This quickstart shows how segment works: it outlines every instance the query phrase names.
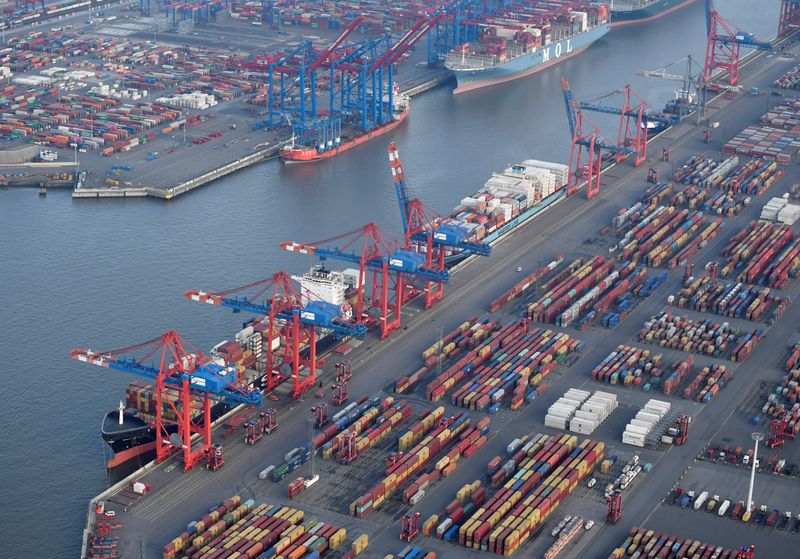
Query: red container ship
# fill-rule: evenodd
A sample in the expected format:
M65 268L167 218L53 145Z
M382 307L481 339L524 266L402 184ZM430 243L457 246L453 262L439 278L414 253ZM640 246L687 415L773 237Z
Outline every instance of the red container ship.
M394 98L393 119L382 125L367 131L354 131L352 136L345 133L329 145L297 145L292 137L290 145L280 150L280 156L286 163L296 163L311 162L329 158L391 131L402 123L408 115L410 108L410 97L397 93Z

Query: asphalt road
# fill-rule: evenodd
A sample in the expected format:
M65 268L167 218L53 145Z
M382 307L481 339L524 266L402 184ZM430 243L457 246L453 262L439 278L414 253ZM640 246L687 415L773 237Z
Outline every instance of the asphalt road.
M351 354L355 378L350 394L371 394L389 387L394 378L419 368L421 352L436 339L439 328L447 332L474 314L485 314L488 302L520 278L513 270L520 266L527 272L565 249L570 256L595 253L596 248L582 243L607 224L619 208L627 205L643 190L647 165L634 171L624 165L604 177L601 197L589 203L578 196L565 201L497 246L491 258L475 260L456 274L446 289L446 300L428 312L412 311L403 319L408 328L382 344L372 337ZM257 473L271 463L279 463L284 452L307 441L309 409L315 402L309 398L281 413L281 428L258 446L246 447L240 442L226 441L226 466L215 474L200 469L187 474L161 466L146 479L156 490L122 517L120 556L158 557L165 542L184 530L186 523L203 515L207 507L236 493L268 502L285 502L285 485L256 480ZM794 331L798 309L795 302L775 325L723 391L700 411L693 425L688 444L648 458L655 464L652 472L625 495L623 519L617 526L598 525L590 538L584 536L564 557L606 557L635 524L658 528L663 517L657 506L709 440L716 438L764 370L761 363L771 363ZM610 332L596 328L571 334L587 342L588 349L574 365L559 368L547 393L520 412L504 411L492 417L492 439L474 457L463 462L453 476L435 485L417 509L425 516L440 511L460 486L481 476L487 461L516 436L538 431L553 432L540 426L546 408L570 386L590 385L596 389L609 389L589 380L590 369L620 342L633 343L642 322L663 307L665 297L677 290L680 271L672 271L666 285L638 306L623 324ZM400 550L398 519L378 511L362 521L345 515L349 500L331 510L315 505L315 492L324 492L327 481L324 477L300 499L300 507L320 518L346 526L353 539L360 532L368 532L372 539L369 557ZM719 544L755 543L766 556L789 556L785 544L757 532L724 531L725 542L715 531L715 525L698 516L675 515L670 510L664 525L677 533L697 533ZM763 96L742 96L734 102L718 102L720 109L712 118L724 122L724 135L729 137L758 118L770 100ZM781 192L800 175L794 164L780 184L755 201L753 206L737 217L725 220L724 231L693 260L700 264L715 258L722 244L757 214L766 199ZM670 144L675 162L710 148L700 142L701 130L686 124L651 145L651 153L660 155L662 145ZM772 57L743 71L742 82L763 87L793 62ZM553 517L554 522L572 506L588 514L602 515L603 503L579 490ZM424 537L416 542L419 546L440 552L441 557L475 557L483 555ZM634 453L609 435L601 438L624 460ZM523 551L527 557L544 549L549 538L541 538ZM430 404L413 395L410 399L418 408ZM336 475L350 475L357 470L335 469ZM360 487L369 487L376 479L359 481ZM307 476L309 465L296 472ZM676 405L684 405L680 399L669 399ZM718 138L711 148L720 147Z

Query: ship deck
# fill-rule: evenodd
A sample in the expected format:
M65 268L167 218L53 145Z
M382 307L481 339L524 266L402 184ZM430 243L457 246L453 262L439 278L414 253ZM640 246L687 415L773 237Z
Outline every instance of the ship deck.
M436 339L439 326L447 332L472 314L485 315L489 302L519 280L515 268L535 269L538 258L544 260L568 248L575 255L593 255L600 249L585 242L611 221L617 210L639 196L645 184L648 164L634 169L627 162L604 174L600 197L588 203L581 194L571 198L496 243L491 257L467 260L453 275L444 301L427 313L411 308L402 317L408 328L397 332L388 342L380 342L374 335L348 355L355 375L349 390L355 396L389 390L394 379L419 367L420 353ZM237 493L260 502L287 503L286 484L294 475L278 484L258 480L257 473L276 461L276 457L307 440L309 410L317 401L311 396L296 402L281 402L280 428L257 446L246 446L240 439L225 441L226 465L215 474L200 468L184 474L170 462L153 467L139 478L154 486L153 492L120 515L120 556L160 557L162 546L185 529L187 522L201 517L210 506ZM766 375L776 376L771 355L783 355L785 342L795 331L794 318L800 310L795 286L790 307L749 359L748 364L770 363L770 367L747 370L747 374L736 374L724 391L702 409L694 407L702 420L693 424L688 443L664 453L636 452L655 464L655 470L625 494L624 520L615 526L598 523L590 537L582 536L561 555L566 558L607 556L633 525L642 525L658 510L660 520L665 514L674 533L696 533L707 517L659 510L659 502L708 441L722 430L738 435L750 428L740 415L726 415L748 397L753 384ZM504 409L492 416L490 441L450 477L434 486L418 509L425 519L432 512L440 513L460 485L483 476L488 459L503 452L509 440L536 430L553 433L539 424L548 406L571 386L615 391L625 406L639 405L651 396L645 392L591 383L588 373L611 349L634 338L643 321L662 308L666 295L677 291L681 271L673 271L657 294L643 301L622 324L612 331L594 327L575 335L588 346L578 361L550 380L547 393L516 413ZM349 487L347 479L324 478L305 492L299 505L306 513L345 527L353 537L368 532L371 541L366 556L382 556L405 547L397 538L400 531L400 513L375 512L363 519L348 517L346 508L356 486ZM730 138L764 113L764 97L743 95L736 100L715 100L713 118L723 122L711 145L702 143L702 131L689 122L667 131L649 145L651 153L660 155L662 146L670 145L676 164L693 154L721 149L722 136ZM706 532L706 539L732 546L748 541L766 557L780 557L797 538L785 532L742 529L730 521ZM716 254L734 232L758 215L762 200L778 194L789 184L800 180L800 167L791 165L781 182L738 216L725 220L724 233L705 247L696 260L703 261ZM756 56L756 62L742 69L741 80L766 89L775 77L796 63L795 59ZM578 494L565 502L551 521L567 513L601 520L605 503L581 489ZM443 557L478 558L487 554L421 536L413 543ZM610 427L591 436L609 444L607 454L619 454L622 461L634 454L632 448L621 446ZM542 537L526 544L521 554L539 557L552 540ZM335 480L338 491L350 491L345 502L331 503L323 497ZM418 408L432 405L417 395L403 396ZM501 313L503 321L514 318L514 308ZM296 475L309 477L309 464L297 470ZM448 414L463 410L441 402ZM333 377L329 366L323 378L326 383ZM345 466L332 469L347 478Z

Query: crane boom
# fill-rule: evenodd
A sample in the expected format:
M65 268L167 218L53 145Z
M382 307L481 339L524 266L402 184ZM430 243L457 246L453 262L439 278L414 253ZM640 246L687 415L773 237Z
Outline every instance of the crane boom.
M348 26L317 58L308 68L307 71L309 73L313 72L323 64L328 58L342 43L364 20L365 16L359 14Z

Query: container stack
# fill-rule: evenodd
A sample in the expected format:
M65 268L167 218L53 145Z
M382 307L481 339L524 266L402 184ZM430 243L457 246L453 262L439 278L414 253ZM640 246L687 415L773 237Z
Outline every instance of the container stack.
M547 282L540 289L542 296L528 305L527 316L537 322L558 323L565 327L578 318L580 314L588 309L589 305L615 284L632 273L635 268L625 267L615 272L615 261L599 256L586 261L577 259Z
M537 283L562 264L564 258L563 254L559 254L553 261L527 276L518 282L510 289L489 304L489 312L496 312L504 305L516 297L526 292L529 288L537 286Z
M448 505L446 517L437 516L438 526L435 533L447 542L458 542L463 546L507 556L513 555L540 527L562 502L595 467L604 457L604 444L586 439L579 444L576 436L567 434L551 437L541 434L535 434L512 454L502 467L492 473L492 488L481 488Z
M292 507L264 504L254 507L253 499L240 504L240 498L235 496L224 504L212 510L200 520L189 523L186 531L165 546L162 555L164 559L209 559L219 557L246 557L275 556L294 557L298 559L316 557L327 551L339 549L346 539L347 534L344 528L312 519L306 519L303 511Z
M156 102L171 106L194 109L203 110L207 109L218 104L215 96L195 91L194 92L179 94L173 96L157 98Z
M678 559L688 557L712 556L718 559L738 559L739 551L700 541L664 533L644 528L634 527L624 542L612 552L608 559L622 559L628 556L640 556L644 555L666 559Z
M644 448L646 439L657 423L666 416L670 409L671 405L667 402L651 399L645 405L627 425L622 437L622 443Z
M567 429L570 421L575 415L576 410L580 407L582 403L588 399L591 394L587 391L571 388L562 397L549 407L544 420L544 426L560 429Z
M740 362L745 360L763 337L763 330L755 329L749 332L742 332L732 327L728 322L718 323L711 320L694 320L687 317L679 317L665 310L644 323L638 339L670 349L676 349L690 353L704 354L709 356L720 357L727 355L729 359Z
M426 435L412 448L395 461L388 465L384 479L362 496L350 504L350 515L363 518L372 510L377 508L413 477L419 473L431 462L451 447L465 431L474 432L476 428L470 428L470 414L461 414L441 423ZM446 469L445 476L455 470L457 461L462 456L460 447L456 446L443 459L436 463L436 469L441 471ZM480 422L484 425L479 431L488 427L489 419L485 418Z
M777 295L768 288L753 287L743 283L728 283L715 280L707 275L687 280L676 297L672 297L667 301L681 308L690 309L701 312L709 312L731 318L741 318L753 321L764 319L770 319L768 312L771 308L779 307L776 313L781 314L790 301Z
M430 371L435 369L437 365L443 363L449 359L454 359L465 350L474 348L492 331L498 328L498 322L487 319L478 320L476 316L461 324L461 325L427 348L422 354L424 365L410 375L398 378L395 384L395 392L404 393L410 390L426 376Z
M732 154L758 156L774 160L780 163L790 163L800 150L800 143L797 139L800 134L800 102L793 100L783 103L761 116L759 124L749 126L738 134L723 147L723 152Z
M420 548L412 546L408 546L395 555L386 555L383 559L436 559L437 556L435 552L426 552Z
M590 398L583 403L579 409L575 412L575 416L570 421L569 430L573 432L586 435L590 435L616 408L618 404L616 395L611 393L599 391L595 391Z
M725 365L719 364L714 364L711 366L706 366L697 374L689 385L683 390L683 397L687 399L693 399L698 402L706 403L710 401L718 392L731 378L732 374Z
M528 160L520 164L513 165L501 173L495 173L485 184L482 190L461 200L460 205L454 209L452 223L465 229L471 237L482 238L494 232L505 224L514 219L543 201L552 198L565 187L569 170L566 165L532 160Z
M796 343L789 347L789 355L784 366L786 373L772 393L768 395L767 399L760 412L767 417L775 417L786 414L790 429L796 433L800 433L800 343Z
M733 274L734 270L741 270L736 276L737 281L755 284L761 283L781 290L786 287L790 278L794 278L800 270L800 240L795 238L792 227L784 224L760 222L754 221L746 228L737 233L721 252L722 256L727 256L727 261L720 271L720 275L727 277Z
M322 458L328 459L339 450L349 434L360 435L377 422L380 417L393 416L398 412L403 415L411 412L404 409L407 405L400 405L400 410L396 409L393 396L382 398L378 396L374 396L368 401L353 402L335 414L331 420L331 424L324 428L312 441L315 449L322 448Z
M786 204L783 208L778 211L777 217L777 221L778 221L786 225L793 225L800 217L800 205Z
M454 405L480 411L495 411L505 404L515 410L522 407L532 392L531 388L537 389L544 378L571 353L582 350L582 344L567 334L539 328L529 331L529 324L525 321L516 321L501 328L495 320L480 329L482 341L428 384L426 390L426 397L432 401L438 401L452 389L451 401Z
M778 213L787 205L788 201L782 197L773 197L763 206L760 216L760 220L773 222L778 220Z

